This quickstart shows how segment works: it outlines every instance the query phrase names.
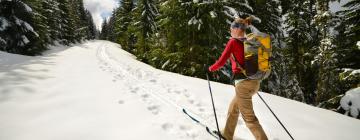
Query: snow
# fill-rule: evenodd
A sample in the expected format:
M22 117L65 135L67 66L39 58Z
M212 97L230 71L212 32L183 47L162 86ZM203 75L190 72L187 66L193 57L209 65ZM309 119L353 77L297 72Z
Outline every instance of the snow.
M168 60L163 64L161 68L163 69L170 63L170 59Z
M199 23L198 26L198 30L202 29L201 28L202 23L203 23L201 19L200 19L198 23Z
M217 16L217 15L214 11L210 11L211 18L216 18Z
M352 89L346 92L345 95L340 101L341 107L347 112L345 113L347 116L349 112L351 116L356 118L357 117L359 116L360 106L360 87L358 87L353 89Z
M353 71L352 70L351 75L360 74L360 69L358 69Z
M25 8L26 11L30 13L33 12L32 8L31 8L26 4L22 2L21 2Z
M74 45L70 47L56 46L42 56L32 57L0 52L0 140L55 140L59 139L76 140L80 139L93 140L111 140L115 139L128 140L162 140L166 139L177 140L213 140L203 127L199 126L181 112L184 107L214 129L215 125L208 86L206 80L198 79L156 69L144 63L137 61L135 56L126 52L118 45L110 42L97 40ZM342 139L347 140L360 138L360 121L344 115L266 93L259 92L294 137L299 140L318 139L335 140ZM289 140L288 136L257 95L253 99L255 112L270 140ZM234 86L211 82L212 89L220 126L224 127L227 111L227 107L234 95ZM255 140L241 118L240 118L236 132L237 139L248 140Z
M193 17L188 21L188 25L190 25L194 24L194 25L198 23L199 21L195 18L197 17Z
M321 16L324 17L330 17L331 15L330 11L325 11L324 14L323 12Z
M344 68L342 69L344 73L346 73L350 71L352 72L354 69L348 68Z
M16 17L15 18L15 23L20 26L24 25L26 30L33 32L36 36L39 36L37 32L35 32L32 26L28 23Z
M158 15L159 12L158 11L156 8L156 6L152 4L148 3L149 11L150 9L151 14L155 16ZM154 10L155 10L155 11L154 12Z
M0 37L0 43L2 43L6 44L6 40L4 40L4 39Z
M241 5L246 7L247 9L251 10L252 13L253 11L253 9L249 4L248 0L245 0L245 3L238 3Z
M198 20L198 18L197 20L195 16L193 17L188 21L188 25L194 25L198 24L198 28L196 29L200 30L201 28L202 23L203 23L201 19Z
M169 1L164 1L166 2L163 2L159 5L163 6L167 5Z
M24 35L22 35L22 41L24 44L28 44L30 42L26 36Z
M9 23L4 17L0 17L0 24L1 22L0 31L1 31L5 30L8 26L9 28Z
M227 6L224 6L224 8L228 9L223 11L226 15L230 17L235 18L239 17L238 13L235 9L235 8Z

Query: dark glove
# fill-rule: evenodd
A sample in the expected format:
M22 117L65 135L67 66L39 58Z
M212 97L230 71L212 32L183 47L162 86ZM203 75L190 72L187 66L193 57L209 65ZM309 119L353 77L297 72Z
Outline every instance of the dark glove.
M212 75L213 78L218 80L219 78L220 80L220 77L218 73L219 72L213 72Z

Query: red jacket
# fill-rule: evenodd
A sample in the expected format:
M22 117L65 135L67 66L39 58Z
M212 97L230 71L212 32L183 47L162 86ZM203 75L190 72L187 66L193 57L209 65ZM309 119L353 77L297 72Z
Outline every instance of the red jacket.
M240 68L237 67L236 62L231 56L231 54L233 54L237 61L241 66L242 67L244 67L244 46L242 41L231 38L228 42L221 56L216 62L216 63L209 67L209 71L215 71L221 68L226 62L229 57L230 57L231 62L232 66L232 70L234 74L237 73L241 73L241 72Z

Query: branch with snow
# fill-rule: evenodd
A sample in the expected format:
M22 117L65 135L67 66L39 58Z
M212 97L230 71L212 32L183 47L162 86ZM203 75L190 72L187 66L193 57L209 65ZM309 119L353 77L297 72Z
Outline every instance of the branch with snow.
M360 108L360 87L358 87L353 89L352 89L346 92L345 95L340 101L341 106L340 107L344 109L346 111L345 114L346 115L350 115L355 118L357 118L359 116Z

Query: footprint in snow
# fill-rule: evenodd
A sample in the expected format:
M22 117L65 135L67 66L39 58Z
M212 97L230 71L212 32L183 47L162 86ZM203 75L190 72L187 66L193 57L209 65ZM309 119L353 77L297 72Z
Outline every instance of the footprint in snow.
M182 92L178 90L175 90L176 95L177 94L180 94Z
M155 115L157 115L159 112L159 106L155 105L151 105L153 106L148 106L147 109L153 113Z
M173 125L169 123L166 123L164 124L160 127L163 127L161 128L167 131L168 130L172 129L173 127Z
M184 94L188 99L190 96L190 94L186 93Z
M187 101L191 104L194 104L195 100L194 99L190 99Z
M145 99L149 97L149 94L145 94L141 95L141 97Z
M123 100L119 100L118 103L120 104L124 104L124 101Z
M200 112L204 112L206 110L204 108L200 108L198 109Z
M133 93L137 93L139 89L138 87L132 88L134 87L130 87L130 92Z
M203 105L199 102L195 105L198 107L202 107Z

